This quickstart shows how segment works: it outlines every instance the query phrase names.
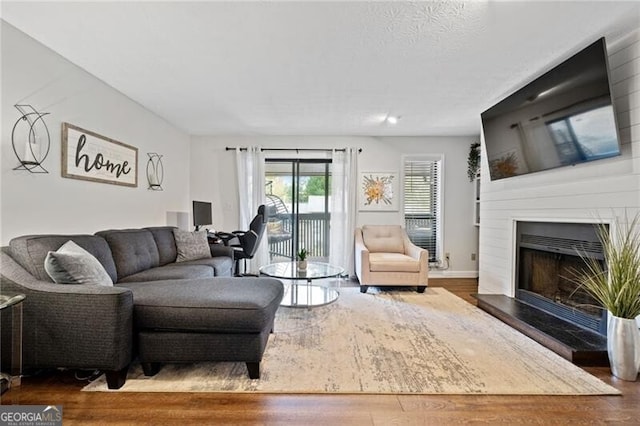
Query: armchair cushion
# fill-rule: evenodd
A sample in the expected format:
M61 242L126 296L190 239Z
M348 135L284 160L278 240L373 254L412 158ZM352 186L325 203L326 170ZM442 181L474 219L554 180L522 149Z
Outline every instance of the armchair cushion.
M406 255L398 253L370 253L369 257L370 267L370 271L375 272L420 272L420 263L418 260Z
M374 253L378 252L391 253L405 253L404 246L402 229L399 225L376 226L365 226L362 227L363 241L369 252Z

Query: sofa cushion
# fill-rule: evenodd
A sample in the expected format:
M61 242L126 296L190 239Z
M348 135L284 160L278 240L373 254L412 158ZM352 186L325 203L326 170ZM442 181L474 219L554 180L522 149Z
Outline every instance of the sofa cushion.
M144 229L129 229L125 230L104 230L95 234L102 237L107 241L111 249L117 272L118 281L130 275L159 266L159 252L152 233Z
M144 282L166 280L195 279L193 278L210 278L214 276L214 269L207 265L193 265L172 264L158 267L142 271L122 278L118 283Z
M398 225L366 225L362 227L363 242L370 253L380 252L395 253L404 253L404 245L402 228Z
M152 233L158 249L159 255L159 264L160 266L175 262L177 255L177 251L175 239L173 231L177 227L169 226L164 226L162 227L148 227L144 228Z
M70 239L56 251L50 251L45 259L45 270L54 282L62 284L88 284L112 286L113 282L102 265L95 257L72 241Z
M233 333L259 333L263 331L267 320L273 317L283 296L283 286L280 281L270 278L248 278L224 278L172 281L162 281L151 283L131 283L126 286L132 290L134 299L134 316L135 326L141 330L154 330Z
M420 263L418 260L406 255L398 253L370 253L369 256L370 271L375 272L420 272Z
M189 232L178 229L173 229L177 250L177 255L176 262L182 262L206 258L210 258L211 254L207 238L207 231L199 231Z
M32 275L38 279L46 281L53 282L45 270L44 265L45 259L49 251L56 251L65 243L70 240L74 242L94 256L102 265L113 282L116 282L117 276L116 266L109 246L106 241L102 237L91 235L48 235L37 235L23 236L12 239L9 244L11 257L15 260Z
M192 265L205 265L211 267L214 271L214 275L222 277L227 276L231 276L233 268L233 258L225 256L218 256L220 257L207 258L184 262L179 263L180 266L185 265L185 266Z

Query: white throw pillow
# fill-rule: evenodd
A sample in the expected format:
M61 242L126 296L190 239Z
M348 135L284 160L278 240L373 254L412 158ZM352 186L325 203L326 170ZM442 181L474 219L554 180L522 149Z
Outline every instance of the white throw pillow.
M53 281L60 284L89 284L109 286L113 286L112 280L100 262L90 253L78 245L74 241L69 240L56 251L49 251L45 259L44 268Z

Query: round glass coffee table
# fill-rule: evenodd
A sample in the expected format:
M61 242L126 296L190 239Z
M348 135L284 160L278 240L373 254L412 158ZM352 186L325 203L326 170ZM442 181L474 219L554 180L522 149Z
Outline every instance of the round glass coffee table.
M298 270L296 262L280 262L267 265L260 268L260 274L279 279L292 280L292 285L285 292L284 298L280 305L288 307L313 307L326 305L331 303L338 299L339 294L336 288L312 284L313 280L336 277L340 276L344 271L343 269L326 263L314 262L308 261L306 271ZM298 284L302 280L306 280L306 284Z

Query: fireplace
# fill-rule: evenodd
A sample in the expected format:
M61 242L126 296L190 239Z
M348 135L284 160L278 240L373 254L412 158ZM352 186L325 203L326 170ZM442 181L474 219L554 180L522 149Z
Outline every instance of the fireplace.
M597 235L596 225L583 223L523 222L517 222L516 235L516 299L539 308L553 315L602 335L606 335L606 311L587 293L571 280L573 270L580 270L584 268L584 262L578 254L578 250L585 255L598 260L605 269L602 247Z

